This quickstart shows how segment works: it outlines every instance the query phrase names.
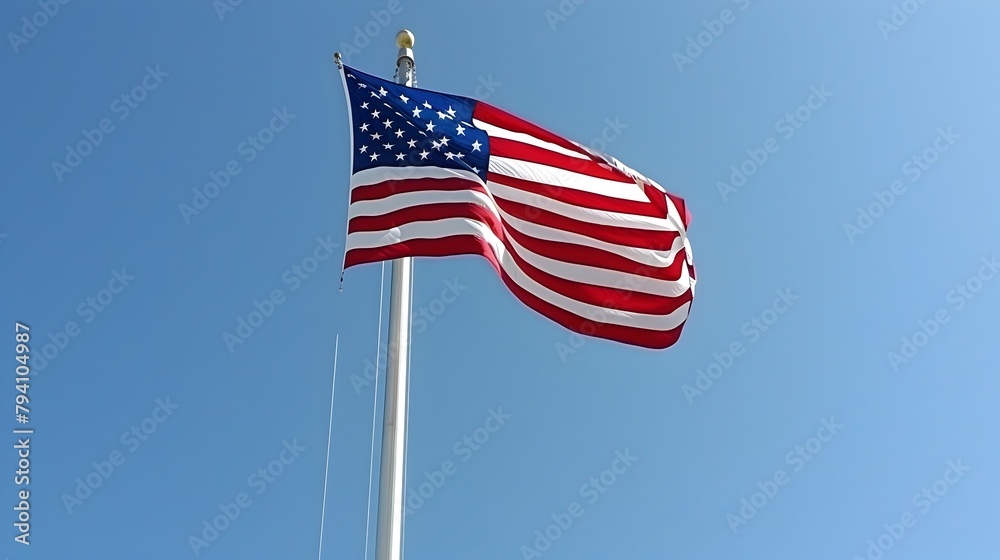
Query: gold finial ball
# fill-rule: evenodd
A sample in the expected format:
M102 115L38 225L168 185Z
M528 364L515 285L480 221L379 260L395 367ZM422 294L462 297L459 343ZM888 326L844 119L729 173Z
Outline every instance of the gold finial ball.
M404 29L399 31L396 35L396 43L399 48L412 48L415 40L414 34L406 29Z

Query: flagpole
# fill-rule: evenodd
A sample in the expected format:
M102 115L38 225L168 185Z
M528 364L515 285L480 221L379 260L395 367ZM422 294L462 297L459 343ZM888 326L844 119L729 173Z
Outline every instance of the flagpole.
M410 349L412 298L412 257L393 259L392 268L388 341L382 442L377 515L375 560L402 560L402 529L404 509L404 487L408 391L408 368ZM405 29L396 34L396 43L399 48L396 64L396 83L408 86L414 85L413 34Z

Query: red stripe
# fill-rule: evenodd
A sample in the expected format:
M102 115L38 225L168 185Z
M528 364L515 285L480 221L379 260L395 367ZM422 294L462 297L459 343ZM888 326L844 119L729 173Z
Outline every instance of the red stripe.
M490 156L505 157L555 167L601 179L622 183L624 187L634 186L635 182L618 170L606 164L591 160L577 158L528 144L508 139L496 137L490 137Z
M654 187L649 187L645 190L652 203L620 199L582 191L576 189L566 188L490 172L487 176L487 180L506 186L539 195L580 207L619 213L659 218L666 218L666 208L657 201L663 198L663 194ZM655 191L651 196L649 189Z
M680 279L686 260L686 251L682 249L676 255L671 265L664 267L649 266L601 249L564 242L545 240L528 236L505 224L507 235L519 244L532 252L555 260L599 268L661 280L675 282Z
M567 217L557 213L503 198L494 194L494 200L503 211L517 218L557 230L575 233L609 243L630 247L662 251L671 249L680 232L621 227L593 223Z
M684 323L673 329L666 331L659 331L605 323L581 317L557 307L542 300L520 287L501 270L502 279L514 295L530 308L569 329L577 333L653 349L664 349L676 343L683 329Z
M447 191L476 190L480 192L486 192L478 182L460 178L415 178L413 179L405 179L389 180L369 185L357 186L352 189L350 195L350 203L361 201L372 200L385 198L394 194L434 190Z
M484 253L491 253L488 248L483 249L484 242L470 235L457 235L433 239L417 239L399 243L372 248L362 248L349 250L345 257L345 269L357 265L405 257L442 257L466 254L484 255ZM478 240L474 247L469 244L469 240Z
M359 216L351 218L348 225L348 233L371 231L386 231L402 225L414 222L432 221L453 218L465 218L481 222L488 226L500 239L504 239L504 232L499 218L489 209L479 204L470 202L440 202L442 203L426 204L408 207L384 214L372 216Z
M625 182L635 182L632 177L565 139L540 127L486 103L478 102L473 117L510 131L524 133L583 155L597 167L591 167L588 163L581 167L582 160L512 140L490 136L490 154L554 166L601 178ZM628 201L586 193L587 197L578 197L577 205L619 212L662 217L666 216L666 205L661 203L665 193L647 183L643 183L644 190L656 210L650 212L648 203ZM511 181L523 181L528 184L508 185L558 198L551 193L568 190L550 185L535 183L518 178L511 177ZM679 197L669 195L678 207L687 207ZM681 215L686 228L689 217L685 210ZM629 209L618 209L619 205L633 206Z
M685 231L689 226L691 217L686 202L680 197L665 192L665 196L669 197L671 201L677 209L681 217Z
M673 282L680 280L686 261L686 251L682 249L674 257L674 261L666 267L649 266L605 250L573 243L540 239L521 232L486 208L474 203L439 203L415 206L376 216L360 216L349 219L348 233L368 231L385 231L408 223L460 217L478 221L488 226L505 244L508 236L529 251L554 260L572 263Z
M675 297L657 295L628 289L634 287L623 281L619 287L605 287L559 277L539 269L525 260L508 240L499 219L488 208L472 203L449 203L447 204L418 206L399 210L386 215L351 219L348 233L363 231L384 231L398 225L406 223L459 217L482 223L491 229L504 245L516 264L528 277L552 291L585 303L632 312L650 314L668 314L691 299L689 292Z
M422 239L371 249L355 249L348 252L346 266L392 259L408 256L448 256L468 254L478 254L488 259L514 296L538 313L575 332L586 335L654 349L666 348L676 343L680 336L684 323L672 330L660 331L603 323L598 316L593 319L585 318L548 303L535 296L514 282L503 270L485 240L471 235L461 235L437 239Z
M513 140L490 136L490 154L502 157L508 157L553 166L601 178L629 183L636 181L631 176L577 146L571 142L540 127L486 103L478 102L473 117L513 132L521 132L563 147L588 158L587 162L576 158ZM643 183L644 190L658 211L651 213L647 210L621 210L613 209L623 202L618 199L596 195L591 196L600 198L588 204L582 201L577 205L621 212L662 217L666 215L666 205L658 203L664 196L663 192L647 183ZM683 200L676 196L667 194L679 209L684 208L681 217L686 229L690 218ZM536 187L532 192L550 192L563 189L549 185L535 183ZM635 203L631 201L623 201L648 207L648 203ZM523 180L518 178L510 178L514 181Z
M629 285L622 281L620 288L612 288L568 280L555 276L535 267L522 258L505 243L511 256L518 266L528 277L552 291L584 303L615 310L653 315L665 315L671 313L686 303L691 301L690 289L680 296L672 297L646 293L625 289Z
M473 118L513 132L524 133L544 141L551 143L580 154L589 159L595 159L591 155L564 138L525 120L511 114L503 110L483 102L478 102L473 113ZM494 141L492 135L489 140Z

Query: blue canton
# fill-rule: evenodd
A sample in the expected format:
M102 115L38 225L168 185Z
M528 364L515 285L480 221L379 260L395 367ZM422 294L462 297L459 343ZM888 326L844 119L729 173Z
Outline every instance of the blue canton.
M489 158L489 140L486 132L471 125L476 101L466 98L404 86L363 73L345 66L351 108L353 141L353 172L357 172L377 167L435 167L470 171L476 174L485 182Z

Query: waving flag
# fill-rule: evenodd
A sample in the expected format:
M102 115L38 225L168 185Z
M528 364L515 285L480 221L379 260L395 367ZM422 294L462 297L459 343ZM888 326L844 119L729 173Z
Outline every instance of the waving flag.
M352 138L352 171L345 267L403 257L475 254L488 258L511 292L528 307L576 332L649 348L666 348L678 340L692 301L696 279L687 231L690 216L684 201L617 160L559 136L481 101L399 85L343 66L342 76L349 103Z

